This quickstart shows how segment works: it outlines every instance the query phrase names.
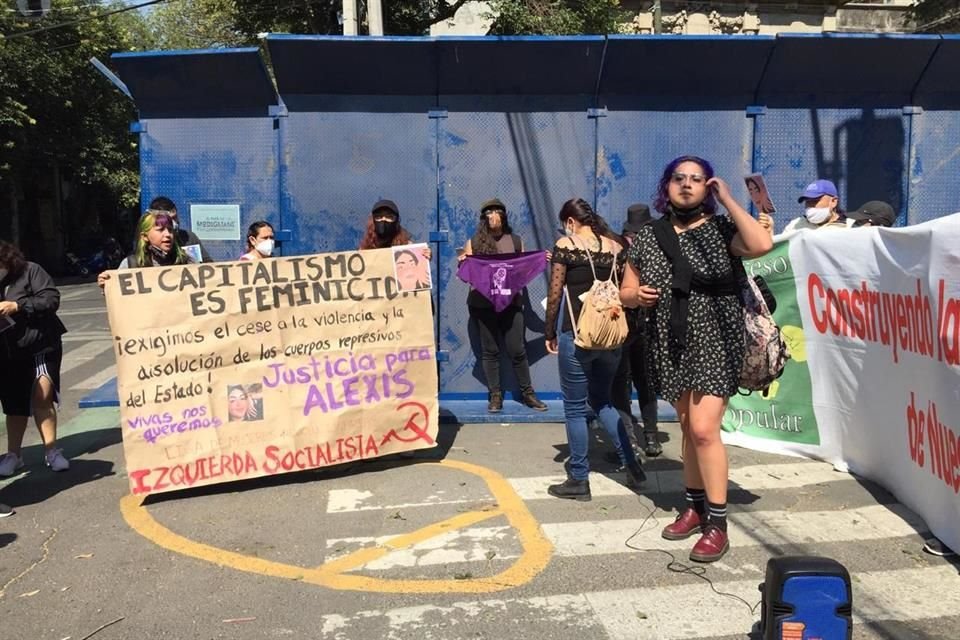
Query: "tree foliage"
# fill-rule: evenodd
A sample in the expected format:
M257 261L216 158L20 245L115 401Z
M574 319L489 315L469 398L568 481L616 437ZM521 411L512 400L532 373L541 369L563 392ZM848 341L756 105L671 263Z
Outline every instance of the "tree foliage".
M238 28L239 14L235 0L178 0L157 5L147 16L147 24L152 32L157 48L164 49L186 49L232 47L250 43L253 39Z
M82 183L103 185L125 203L136 202L139 178L135 141L128 132L128 125L135 115L132 103L105 79L89 62L93 56L105 62L113 52L137 49L149 44L149 36L139 16L130 12L27 35L20 35L31 30L95 15L110 5L59 4L43 21L25 21L9 11L0 15L0 100L0 187L20 193L35 175L46 172L54 166Z
M960 0L919 0L911 9L908 16L918 31L926 33L955 33L960 32Z
M492 4L494 20L489 33L497 35L556 35L601 34L618 33L617 25L625 19L625 14L618 0L493 0Z
M341 0L292 0L288 2L276 3L265 0L234 0L237 7L237 29L249 37L262 33L325 34L342 34L342 27L338 18L343 6ZM385 32L390 35L427 35L432 24L452 17L468 0L383 0L382 5ZM366 4L361 0L358 4L358 19L361 24L361 33L366 32Z

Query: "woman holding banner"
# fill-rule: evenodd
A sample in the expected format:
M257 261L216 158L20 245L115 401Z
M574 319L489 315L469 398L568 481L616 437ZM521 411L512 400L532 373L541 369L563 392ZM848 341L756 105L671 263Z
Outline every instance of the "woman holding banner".
M45 449L45 462L53 471L66 471L70 465L57 446L57 412L62 354L62 336L67 330L57 316L61 296L49 274L37 264L26 261L18 248L0 240L0 361L0 404L6 417L8 451L0 460L0 477L10 477L25 465L21 457L22 442L31 414L39 430Z
M391 200L381 199L373 205L364 235L359 245L359 250L367 250L401 246L415 243L408 231L400 225L400 216L398 206ZM432 259L432 252L428 246L422 254L428 261Z
M118 269L189 264L192 261L179 245L171 217L164 213L151 212L142 216L138 224L138 237L133 253L122 261ZM98 284L102 290L110 276L106 271L98 275Z
M664 539L679 540L702 533L689 558L705 563L719 560L729 548L726 513L729 465L719 429L730 396L737 392L744 354L744 318L734 260L760 256L772 249L771 235L732 198L728 185L716 176L709 162L694 156L681 156L668 164L660 179L654 206L664 216L641 229L628 253L628 265L621 289L621 300L626 306L650 308L649 336L652 380L657 393L675 406L683 434L683 464L687 509L661 532ZM727 210L728 216L717 215L717 201Z
M248 229L247 242L247 252L238 258L241 261L255 261L271 257L275 246L275 232L273 227L267 221L258 221L251 224Z

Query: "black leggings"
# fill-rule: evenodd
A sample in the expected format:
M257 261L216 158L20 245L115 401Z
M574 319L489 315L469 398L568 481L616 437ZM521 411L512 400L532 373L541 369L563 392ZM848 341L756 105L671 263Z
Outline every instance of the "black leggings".
M619 367L613 382L611 395L613 405L626 416L632 416L631 406L632 392L632 386L636 388L638 396L638 403L641 409L641 414L653 411L652 415L643 415L643 433L657 433L656 415L655 411L656 395L650 383L647 364L646 335L631 335L623 348Z
M479 308L471 306L469 310L471 317L476 320L479 333L481 349L481 363L488 389L491 393L502 392L500 376L500 340L502 336L505 349L512 362L514 373L522 394L532 391L529 366L525 349L525 331L522 308L518 306L510 306L498 313L492 308Z

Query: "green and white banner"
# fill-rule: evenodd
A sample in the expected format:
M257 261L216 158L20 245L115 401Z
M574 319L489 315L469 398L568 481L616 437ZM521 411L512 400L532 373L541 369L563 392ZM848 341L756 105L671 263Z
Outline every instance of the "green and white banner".
M731 399L722 423L726 442L751 448L777 452L790 452L816 456L818 452L809 448L819 446L821 442L816 418L812 406L811 376L807 366L804 335L798 302L795 276L789 252L790 244L787 239L779 239L771 252L759 259L746 261L745 266L751 276L761 275L778 302L774 316L789 347L791 356L781 377L772 384L767 392L736 396Z
M898 229L874 228L802 231L777 244L770 254L749 264L748 271L764 276L777 298L776 318L793 354L783 374L765 396L757 394L732 398L723 422L725 442L759 450L807 456L832 462L836 468L873 480L891 491L901 502L921 515L932 532L951 549L960 550L960 367L960 213L922 224Z

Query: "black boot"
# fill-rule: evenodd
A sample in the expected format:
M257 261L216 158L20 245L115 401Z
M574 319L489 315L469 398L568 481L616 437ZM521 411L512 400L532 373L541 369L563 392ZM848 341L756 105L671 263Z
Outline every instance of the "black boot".
M575 480L569 477L562 483L549 486L547 492L552 496L564 499L571 499L579 501L590 501L592 498L590 490L589 480Z
M538 411L547 411L548 407L541 401L537 397L534 391L531 389L522 394L522 401L524 405Z
M645 433L644 438L645 442L644 447L644 452L647 457L656 457L662 454L662 446L659 441L657 433Z
M657 400L653 401L644 405L641 409L643 424L643 432L644 452L647 457L654 457L659 456L662 452L662 447L659 441L657 423L658 416L657 411Z
M490 392L488 396L488 413L500 413L503 408L503 393L498 391L496 392Z

